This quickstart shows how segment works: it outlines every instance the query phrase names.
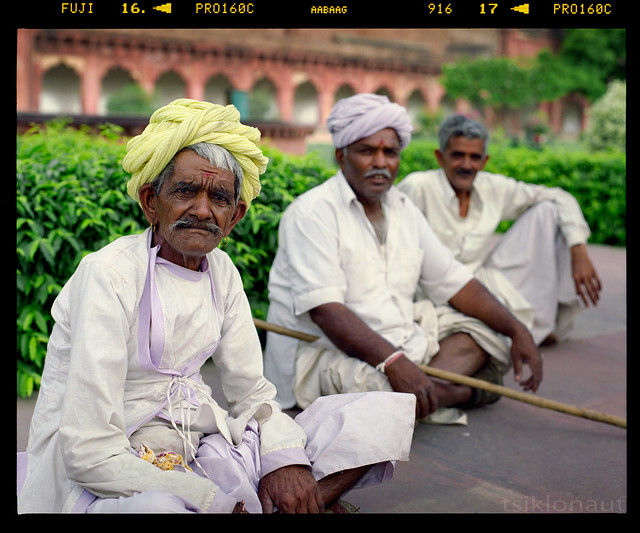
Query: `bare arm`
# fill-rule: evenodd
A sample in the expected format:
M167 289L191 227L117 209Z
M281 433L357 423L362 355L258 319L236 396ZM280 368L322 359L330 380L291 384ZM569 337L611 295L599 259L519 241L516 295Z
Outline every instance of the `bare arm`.
M327 303L310 310L311 319L318 325L337 348L349 355L376 366L398 349L375 332L355 314L345 306L339 303ZM407 358L403 356L397 359L384 370L392 389L398 392L414 393L417 399L417 417L423 418L437 409L437 397L434 383L421 369Z
M374 366L380 363L397 348L375 332L362 320L343 304L337 303L329 303L318 306L310 311L311 319L321 328L336 347L347 354L362 360Z

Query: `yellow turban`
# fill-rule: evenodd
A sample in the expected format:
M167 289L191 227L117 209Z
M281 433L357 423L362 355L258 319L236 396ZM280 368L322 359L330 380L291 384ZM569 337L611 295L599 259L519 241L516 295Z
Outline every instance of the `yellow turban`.
M232 105L223 106L189 99L177 99L154 112L150 118L149 124L141 134L132 138L127 144L126 149L127 153L123 160L123 169L131 174L131 178L127 185L127 191L134 200L139 201L139 192L142 186L153 181L162 171L177 152L186 147L201 142L219 145L229 151L239 163L244 173L240 198L249 205L261 190L259 175L265 171L268 160L257 145L260 138L259 129L244 125L239 122L240 115L237 109Z

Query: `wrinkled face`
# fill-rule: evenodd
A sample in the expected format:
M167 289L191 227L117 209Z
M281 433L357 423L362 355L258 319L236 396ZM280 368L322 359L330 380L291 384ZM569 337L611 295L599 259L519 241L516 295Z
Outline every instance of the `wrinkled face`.
M361 203L367 205L379 202L384 193L386 193L393 184L396 178L400 161L400 142L394 129L386 128L368 137L358 140L347 147L346 154L344 149L336 149L336 158L345 177Z
M459 137L452 137L449 141L444 153L437 149L435 153L438 162L445 172L449 181L456 192L470 192L474 178L479 171L483 170L488 160L489 156L485 154L485 147L483 139L471 139L461 136Z
M158 195L151 185L145 185L140 192L141 203L149 224L155 224L154 244L161 244L159 256L185 267L197 269L204 255L218 246L223 237L227 236L235 225L246 214L247 204L243 201L235 202L235 176L231 171L215 167L206 159L192 151L188 150L179 153L175 159L175 170L162 185Z

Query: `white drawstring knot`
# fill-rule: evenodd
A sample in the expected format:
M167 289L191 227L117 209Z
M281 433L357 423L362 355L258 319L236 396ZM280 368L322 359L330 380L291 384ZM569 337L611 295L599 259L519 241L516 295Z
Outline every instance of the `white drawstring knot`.
M185 458L189 448L193 455L193 460L207 478L209 477L206 472L199 463L196 457L197 449L194 445L191 439L191 395L192 389L190 384L181 376L174 376L171 382L167 388L167 401L169 418L173 427L181 438L183 442L184 452ZM180 419L182 428L186 429L186 432L180 429L174 418L173 414L172 399L175 393L178 393L178 397L180 408ZM186 410L184 404L186 399Z

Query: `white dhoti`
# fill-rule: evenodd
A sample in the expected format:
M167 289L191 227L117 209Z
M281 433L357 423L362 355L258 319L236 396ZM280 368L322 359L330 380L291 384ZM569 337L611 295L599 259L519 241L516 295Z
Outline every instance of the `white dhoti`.
M396 461L408 461L415 422L415 399L414 395L382 392L373 392L365 394L346 394L320 398L295 418L307 435L306 454L310 461L314 477L319 480L333 473L366 465L373 465L353 488L360 488L391 479ZM261 472L257 424L253 423L247 427L241 443L236 447L230 446L220 434L212 434L201 439L195 462L190 465L195 473L186 475L205 475L220 487L211 510L229 510L229 504L244 500L246 509L251 513L261 513L261 505L257 495ZM196 512L190 503L172 494L149 492L126 498L97 499L89 508L88 512L108 513L129 512Z
M577 313L582 309L573 283L569 249L566 241L559 229L557 207L551 202L542 202L528 209L501 238L499 243L476 274L492 293L518 318L529 328L537 345L554 331L560 339L565 338L571 329Z

